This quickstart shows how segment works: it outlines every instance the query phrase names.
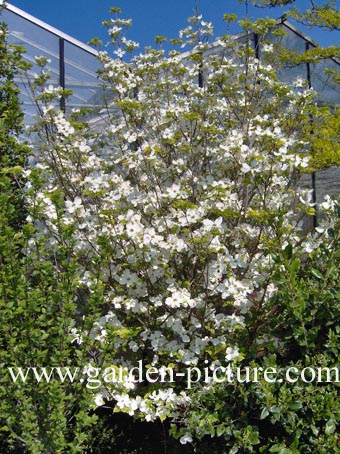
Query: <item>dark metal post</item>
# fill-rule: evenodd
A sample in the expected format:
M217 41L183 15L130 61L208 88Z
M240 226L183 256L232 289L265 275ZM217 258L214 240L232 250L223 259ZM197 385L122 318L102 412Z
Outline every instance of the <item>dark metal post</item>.
M204 81L203 78L203 64L201 60L201 62L199 67L198 80L198 86L201 88L203 88ZM202 60L203 60L203 54L200 54Z
M316 195L316 172L313 171L311 175L312 193L312 200L315 205L315 213L313 216L313 228L317 227L318 221L317 216ZM308 87L310 88L312 87L311 78L310 64L308 61L306 64ZM311 117L311 132L313 135L313 120ZM306 42L306 51L310 50L309 49L309 44L310 43Z
M64 90L65 88L65 65L64 46L64 40L63 38L59 38L59 84ZM65 98L63 95L60 100L60 108L64 113L65 111Z
M254 33L254 47L255 55L256 59L259 59L260 57L259 40L259 36L258 33Z

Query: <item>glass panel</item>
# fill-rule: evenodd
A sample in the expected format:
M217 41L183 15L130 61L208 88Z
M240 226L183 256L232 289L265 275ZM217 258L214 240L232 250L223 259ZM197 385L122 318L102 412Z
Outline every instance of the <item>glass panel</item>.
M315 64L310 64L311 83L313 88L318 92L320 101L321 103L335 105L333 104L340 105L340 94L339 85L335 83L331 74L328 73L329 70L335 71L340 74L340 64L335 61L331 59L327 59Z
M340 94L339 87L334 81L329 73L326 71L333 70L340 73L340 63L330 58L317 63L309 64L310 72L310 80L312 88L319 93L319 102L325 104L340 104ZM283 24L278 26L284 30L285 36L276 37L271 31L266 37L269 41L280 44L285 48L301 54L305 52L307 47L312 48L316 46L308 41L301 35ZM289 83L299 77L307 79L307 64L293 65L287 64L283 69L279 71L279 76L282 81Z
M317 203L321 203L323 200L326 194L333 196L339 195L340 185L340 167L332 167L330 168L316 173L316 193Z
M299 54L303 54L306 49L306 40L283 24L279 24L274 30L270 32L266 35L265 39L286 49L290 51L293 51ZM287 84L291 84L293 82L298 78L307 79L307 69L306 64L287 64L282 68L277 68L278 76L281 81ZM284 36L279 36L275 35L275 31L281 28L284 32ZM260 44L260 56L261 54L261 42Z
M234 59L236 57L234 45L241 48L248 44L250 48L255 49L255 38L254 33L250 33L248 36L245 34L235 35L232 40L231 49L226 49L214 44L207 50L204 52L204 56L207 57L214 55L220 56L222 59L231 55Z
M28 88L35 75L40 73L40 69L35 62L35 56L44 56L49 60L46 68L51 76L49 83L55 86L60 86L60 65L59 61L60 49L60 37L56 30L47 30L30 18L22 17L18 11L18 14L5 8L1 15L1 20L7 24L9 33L7 42L23 46L26 50L23 58L32 64L32 68L28 71L28 81L25 74L15 80L20 88L26 124L32 124L37 109ZM67 101L67 111L74 107L86 107L98 104L101 99L99 92L99 83L96 77L96 71L100 66L97 57L85 49L67 41L67 37L63 36L64 40L65 88L71 89L74 93Z
M21 100L23 104L23 109L25 113L25 120L26 124L31 124L33 120L36 110L29 88L29 80L32 81L35 75L40 72L40 68L35 64L35 56L46 56L48 60L47 69L51 75L51 79L50 83L57 86L59 85L59 42L57 37L26 19L12 12L5 9L2 14L1 20L6 23L9 31L8 42L14 44L23 46L26 50L24 56L25 60L32 64L32 68L28 72L28 82L25 76L17 80L21 93Z
M94 106L100 102L99 89L96 71L100 68L100 63L96 56L92 55L72 44L65 41L65 88L73 90L73 94L67 101L67 106L69 109L74 108Z

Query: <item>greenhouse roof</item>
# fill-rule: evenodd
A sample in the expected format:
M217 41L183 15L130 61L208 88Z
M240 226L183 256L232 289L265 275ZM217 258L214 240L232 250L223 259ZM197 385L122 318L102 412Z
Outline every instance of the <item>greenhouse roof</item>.
M289 84L300 78L308 81L309 85L317 92L319 104L338 106L340 105L340 97L339 84L335 81L333 72L340 74L340 61L332 57L316 59L314 61L299 63L285 63L283 68L276 68L279 77L282 82ZM318 44L290 23L281 17L265 36L261 38L254 32L250 33L240 33L233 36L234 40L244 44L247 42L253 48L256 55L260 58L263 50L263 42L277 43L280 47L298 54L303 54L307 51L317 48ZM210 44L204 52L204 56L213 55L219 55L225 52L217 41ZM183 58L189 57L191 51L183 52ZM277 33L280 28L281 33Z
M46 68L51 74L50 84L72 90L73 94L67 99L66 104L62 99L61 106L67 110L74 108L87 107L95 105L98 99L99 83L96 72L100 68L100 63L97 57L98 53L95 49L77 40L10 4L6 4L6 8L2 12L3 21L7 24L9 33L8 38L9 43L23 46L26 50L24 57L32 66L28 73L28 78L21 78L17 81L21 94L24 109L26 116L25 120L27 124L33 123L33 118L36 113L36 107L28 86L35 76L41 71L34 58L44 56L49 60Z
M91 47L36 18L14 6L7 3L6 8L2 11L3 21L7 24L9 32L9 42L23 46L27 50L23 57L33 65L28 73L28 77L22 77L17 80L26 117L25 121L28 125L32 123L37 112L37 107L29 87L34 77L41 70L36 63L36 57L45 56L48 60L47 69L51 75L49 83L55 87L59 86L71 90L73 94L65 100L61 98L60 107L67 112L74 108L91 107L102 104L100 82L97 77L97 71L101 65L98 58L98 52ZM324 104L339 105L340 101L339 88L333 79L329 70L340 71L340 61L330 58L310 63L304 63L285 67L279 74L281 80L288 83L299 77L307 79L312 87L319 93L319 103ZM270 42L278 42L287 49L302 53L317 46L312 40L285 20L278 20L276 26L266 37ZM257 42L256 34L252 33L250 38L257 53L261 55L261 42ZM218 45L212 44L207 52L218 53ZM286 32L281 37L274 33L275 28L281 28ZM234 39L249 39L250 35L239 34Z

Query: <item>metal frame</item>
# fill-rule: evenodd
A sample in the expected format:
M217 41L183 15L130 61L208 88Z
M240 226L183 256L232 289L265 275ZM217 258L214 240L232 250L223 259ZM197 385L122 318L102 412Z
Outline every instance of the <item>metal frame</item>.
M95 56L98 56L98 50L94 49L86 44L68 35L54 27L29 14L13 5L6 3L5 8L15 14L27 20L37 26L64 40Z
M66 64L90 76L95 76L88 69L65 57L65 44L72 46L86 53L90 56L97 58L99 54L97 50L66 34L52 26L29 14L13 5L6 3L5 10L19 17L30 24L46 32L55 38L57 42L57 48L53 51L44 47L42 44L35 42L29 39L29 36L19 37L15 31L11 32L13 36L24 40L24 42L33 47L54 58L58 61L58 66L51 70L55 75L59 85L61 88L65 89L69 81L66 72ZM65 112L66 108L66 102L64 97L61 97L60 102L60 109ZM80 86L87 86L93 88L91 84L82 84L75 80L74 82ZM74 94L77 99L85 101L80 95ZM27 59L33 63L32 59L27 56Z

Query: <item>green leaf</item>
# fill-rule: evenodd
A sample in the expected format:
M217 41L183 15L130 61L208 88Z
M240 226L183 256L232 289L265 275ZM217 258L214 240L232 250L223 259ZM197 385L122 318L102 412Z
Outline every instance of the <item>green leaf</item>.
M249 440L252 445L256 445L260 443L259 436L259 434L258 433L253 431L249 436Z
M320 271L315 268L312 268L311 271L312 275L321 280L325 279L324 278L324 277L321 273Z
M285 257L285 258L290 259L291 259L293 250L293 248L291 244L288 244L285 248L283 252Z
M300 260L296 258L297 259L294 259L290 267L290 273L291 279L296 274L300 267Z
M326 435L330 435L334 433L336 429L336 421L333 419L329 419L326 424L325 431Z
M287 448L282 446L282 445L275 444L274 447L273 445L269 451L270 453L287 454L292 454L292 452L291 450Z
M297 410L301 409L303 405L302 406L302 402L298 401L294 402L292 402L289 406L290 409L293 410Z
M270 413L268 409L269 408L264 407L266 408L263 408L261 413L260 415L260 419L262 420L266 418Z

